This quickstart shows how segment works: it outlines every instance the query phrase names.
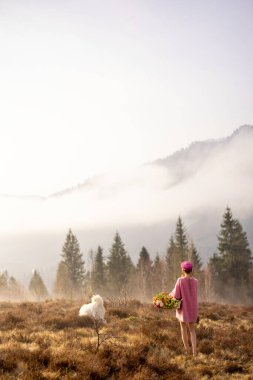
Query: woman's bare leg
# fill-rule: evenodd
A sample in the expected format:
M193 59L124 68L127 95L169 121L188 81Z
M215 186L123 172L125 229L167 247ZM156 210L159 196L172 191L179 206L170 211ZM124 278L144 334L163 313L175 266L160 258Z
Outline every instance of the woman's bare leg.
M188 327L186 323L180 321L181 333L182 339L186 352L188 353L190 352L190 348L188 336Z
M196 335L195 324L193 323L189 323L189 328L191 341L192 349L193 356L195 356L197 354L196 349Z

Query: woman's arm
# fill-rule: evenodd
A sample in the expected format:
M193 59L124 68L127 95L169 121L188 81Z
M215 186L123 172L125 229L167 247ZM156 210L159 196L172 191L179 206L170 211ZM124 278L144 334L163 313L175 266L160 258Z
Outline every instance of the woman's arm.
M170 295L175 298L177 299L181 299L182 297L181 292L180 279L178 279L173 290L171 291Z

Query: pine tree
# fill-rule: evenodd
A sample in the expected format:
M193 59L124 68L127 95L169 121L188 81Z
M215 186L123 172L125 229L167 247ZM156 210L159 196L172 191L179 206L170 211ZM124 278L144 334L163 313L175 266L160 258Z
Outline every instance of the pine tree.
M201 269L202 265L200 256L195 245L193 241L191 241L189 248L188 257L191 262L192 262L193 266L193 274L198 280L198 290L199 298L201 301L206 299L205 278L205 274L203 270Z
M179 263L185 260L187 260L188 256L188 243L186 235L185 228L182 221L181 217L179 216L177 221L175 235L175 245L177 252L177 259Z
M34 297L39 301L46 299L48 296L48 292L44 283L39 273L35 270L30 282L29 286L29 290Z
M201 272L201 265L202 267L201 259L199 255L196 247L193 241L191 241L189 248L189 250L188 257L190 261L191 261L193 265L193 269L196 276L198 277L198 276Z
M218 238L218 253L215 253L209 262L209 267L212 273L214 292L222 298L226 298L230 301L235 302L243 302L243 297L246 295L249 282L249 277L252 266L252 257L246 233L243 229L238 219L233 218L231 210L228 206L223 215L223 220L221 224L220 232Z
M8 282L9 276L7 271L4 271L4 272L0 274L0 293L1 295L5 295L6 291L7 293L8 287Z
M12 276L10 276L8 282L8 286L11 300L12 299L17 300L21 298L22 296L22 289L18 281Z
M165 259L166 261L166 283L167 289L172 290L177 279L180 273L180 268L178 258L177 251L173 236L171 236Z
M142 248L139 255L139 259L137 265L137 274L140 290L140 295L142 300L152 299L151 298L152 294L151 285L152 263L149 253L145 247L142 247Z
M180 216L179 215L176 225L176 229L174 235L175 236L171 236L168 248L166 254L166 285L170 291L174 286L177 279L180 275L181 270L180 269L180 265L182 261L189 259L189 253L188 242L184 225Z
M166 289L165 280L166 272L165 261L159 258L161 257L159 255L158 252L153 263L152 270L152 293L153 295L156 293L167 290Z
M58 298L71 298L73 286L68 268L65 263L62 260L58 265L57 271L53 294Z
M128 283L131 273L133 269L133 265L130 257L127 253L125 249L119 233L116 233L110 252L107 263L107 271L108 281L111 293L115 295L123 295L126 291Z
M72 232L70 228L62 250L62 255L63 259L62 261L66 266L68 271L69 279L69 283L71 298L75 297L80 295L82 291L85 271L84 270L84 262L82 258L82 253L80 252L80 248L79 243L76 237Z
M20 285L13 276L9 276L8 271L4 271L3 273L0 273L0 295L2 299L11 300L17 300L21 298L22 294L22 290Z
M252 267L252 256L246 232L243 229L241 224L238 219L234 219L234 245L231 251L230 268L230 272L233 277L237 279L237 283L240 287L240 285L246 285L249 280L249 274Z
M93 292L100 293L98 294L102 294L105 292L106 288L105 264L104 262L103 251L103 250L99 245L97 251L95 254L95 256L92 270L91 275L91 280Z

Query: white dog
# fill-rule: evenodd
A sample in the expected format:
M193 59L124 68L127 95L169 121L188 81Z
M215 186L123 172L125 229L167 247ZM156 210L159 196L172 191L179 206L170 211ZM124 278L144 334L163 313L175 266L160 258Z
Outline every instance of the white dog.
M79 312L79 316L89 316L97 320L101 320L104 322L105 322L104 318L105 314L105 309L103 304L103 300L101 296L99 295L94 295L91 300L91 303L83 305L80 309Z

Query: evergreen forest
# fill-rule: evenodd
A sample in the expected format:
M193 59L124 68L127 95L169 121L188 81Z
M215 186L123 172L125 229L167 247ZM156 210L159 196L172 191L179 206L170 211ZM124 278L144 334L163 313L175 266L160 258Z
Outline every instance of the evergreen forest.
M199 300L207 302L226 302L236 304L251 304L253 300L253 259L246 232L238 219L234 217L231 209L227 207L223 213L217 240L217 247L205 265L202 261L201 255L189 234L180 215L176 222L174 233L168 239L168 245L165 255L156 254L153 258L145 245L141 246L137 263L133 262L118 231L113 238L109 252L105 252L102 246L98 245L96 250L90 252L91 265L87 267L77 238L71 229L67 232L63 246L55 276L54 286L52 292L48 290L39 272L35 269L27 290L13 277L6 271L0 274L0 297L4 300L24 300L29 299L39 301L51 298L62 299L72 299L89 298L94 294L99 294L106 298L125 299L135 299L147 302L152 302L152 297L159 292L172 290L177 279L181 274L180 263L185 260L192 261L194 269L192 275L198 279L199 287Z

